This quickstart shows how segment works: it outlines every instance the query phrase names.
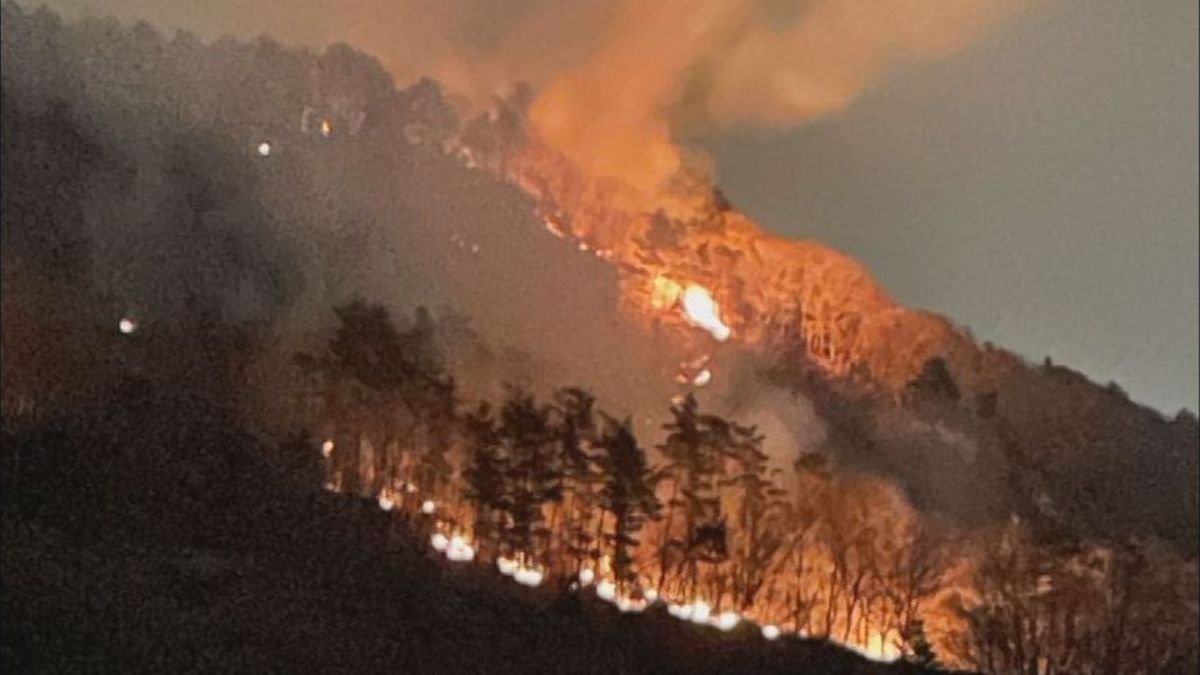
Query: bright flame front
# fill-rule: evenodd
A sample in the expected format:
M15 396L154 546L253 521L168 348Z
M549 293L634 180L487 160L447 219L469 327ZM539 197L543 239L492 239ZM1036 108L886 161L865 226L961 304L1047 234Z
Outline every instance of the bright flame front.
M718 342L724 342L730 337L732 332L729 326L721 319L719 305L713 298L710 291L702 286L691 284L684 290L681 301L686 318L694 325L708 331Z

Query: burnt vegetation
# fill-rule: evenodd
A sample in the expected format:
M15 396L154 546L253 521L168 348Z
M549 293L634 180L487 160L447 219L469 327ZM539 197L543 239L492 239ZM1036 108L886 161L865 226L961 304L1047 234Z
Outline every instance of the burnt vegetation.
M809 399L828 429L824 446L783 467L767 456L762 432L687 395L673 400L653 441L585 386L542 387L453 310L395 313L365 300L348 300L329 273L370 241L370 210L357 205L384 188L339 195L310 176L305 167L362 160L374 167L426 162L436 172L456 171L441 151L457 128L499 146L519 133L519 119L458 121L434 82L397 90L377 62L342 46L319 55L271 43L213 42L92 18L75 25L3 4L3 555L2 666L7 673L52 670L376 671L401 666L420 672L902 672L949 665L996 673L1132 673L1196 670L1198 419L1186 410L1169 420L1058 365L1031 366L989 347L979 363L953 350L928 362L902 393L890 396L854 376L830 380L803 357L780 347L758 378ZM997 457L1005 491L1000 509L960 522L923 507L937 500L878 469L895 456L883 421L899 417L970 439ZM805 634L768 643L747 622L727 634L677 621L659 604L630 616L569 587L584 569L605 573L622 597L704 598L713 606ZM429 535L437 531L471 533L481 563L513 558L544 571L547 581L535 590L519 589L482 564L454 567L429 550ZM263 138L294 188L290 203L263 205L254 164ZM309 309L300 296L320 298L323 330L290 342L273 329L286 313ZM903 660L892 667L870 662L830 642L886 649ZM113 330L120 316L140 317L133 294L158 316L127 337ZM501 360L487 378L514 383L488 396L460 381ZM321 241L288 241L300 223L345 223ZM309 263L327 275L317 279L296 270Z

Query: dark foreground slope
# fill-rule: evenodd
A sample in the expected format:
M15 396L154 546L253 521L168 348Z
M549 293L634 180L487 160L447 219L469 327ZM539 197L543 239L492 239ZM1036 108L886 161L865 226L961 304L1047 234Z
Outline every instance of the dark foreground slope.
M264 451L235 430L231 411L194 392L215 391L212 382L131 380L104 394L104 404L34 429L5 433L3 506L3 624L0 628L0 669L4 672L497 672L864 673L911 672L910 667L874 664L828 644L787 640L767 643L751 625L729 634L678 622L659 611L628 617L585 596L549 589L523 590L481 565L454 566L430 555L420 525L380 511L374 504L316 490L303 455Z

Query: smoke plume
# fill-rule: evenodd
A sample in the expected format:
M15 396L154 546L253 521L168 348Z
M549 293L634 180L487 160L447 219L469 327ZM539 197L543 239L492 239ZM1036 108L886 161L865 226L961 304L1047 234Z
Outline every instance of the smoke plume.
M657 196L686 162L674 141L679 132L747 125L786 127L840 111L897 62L943 56L962 48L998 19L1012 12L1021 0L895 0L867 3L839 0L792 1L672 0L656 3L624 2L612 31L581 65L557 73L534 104L530 115L542 137L591 175L620 179L644 194Z

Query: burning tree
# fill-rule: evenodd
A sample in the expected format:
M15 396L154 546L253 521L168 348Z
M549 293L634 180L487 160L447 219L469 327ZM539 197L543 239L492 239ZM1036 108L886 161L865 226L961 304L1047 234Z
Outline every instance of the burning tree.
M736 526L733 538L732 565L732 594L735 605L744 611L752 607L766 580L776 569L787 538L786 503L781 500L788 493L776 484L772 477L780 471L768 472L768 457L761 448L765 437L758 433L756 428L732 424L729 428L729 445L734 467L732 475L722 481L722 486L733 492L736 505Z
M340 323L323 351L297 355L296 362L319 394L316 414L320 419L319 425L329 430L332 479L347 491L375 494L394 485L408 462L415 465L408 468L422 489L436 494L445 487L452 471L445 456L458 427L456 384L447 372L436 342L435 321L424 308L418 308L414 325L408 331L399 332L382 306L356 300L333 309ZM362 455L365 446L371 451L365 467ZM406 447L400 447L400 440L407 435Z
M473 504L475 517L474 530L477 541L483 546L491 542L502 526L504 515L509 511L509 496L505 478L508 468L506 455L502 446L491 405L482 401L475 409L466 415L464 423L468 447L468 464L463 473L467 486L465 497Z
M621 422L608 418L604 432L596 444L600 450L599 463L605 482L602 491L602 509L612 514L613 526L611 556L613 572L618 589L623 590L625 586L635 581L637 576L631 551L640 543L635 538L647 519L657 518L661 507L655 495L652 475L647 465L645 454L630 429L630 421Z
M508 386L508 393L500 413L499 425L496 432L507 459L504 476L508 495L508 522L502 534L502 542L515 554L531 555L537 549L535 545L546 540L550 533L545 527L543 506L548 502L561 502L562 468L555 449L555 436L551 425L549 407L537 404L532 394L517 386Z
M366 487L369 492L377 492L390 468L386 450L399 435L405 410L403 389L410 366L406 361L401 336L382 307L356 300L333 309L340 323L324 350L311 354L299 354L295 361L319 392L318 416L333 442L331 453L333 482L346 491L355 493ZM362 454L364 439L376 451L369 473L371 485L360 485L363 477Z
M560 552L574 560L576 568L585 555L600 556L589 526L600 497L598 490L603 480L588 449L597 441L595 414L595 398L583 389L568 386L555 392L554 420L553 427L556 438L561 470L559 478L562 501L552 515L551 529Z
M716 563L727 559L726 523L722 516L718 481L723 469L723 457L729 452L732 440L730 424L716 415L700 415L695 397L690 394L671 408L673 420L663 428L670 433L658 448L666 462L661 478L671 481L671 491L659 546L660 588L664 587L670 572L682 568L685 594L697 592L700 579L699 562ZM672 537L676 512L682 514L683 539Z

